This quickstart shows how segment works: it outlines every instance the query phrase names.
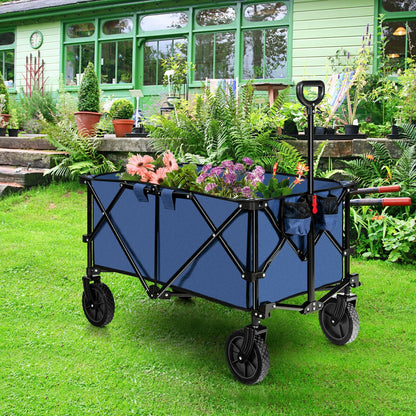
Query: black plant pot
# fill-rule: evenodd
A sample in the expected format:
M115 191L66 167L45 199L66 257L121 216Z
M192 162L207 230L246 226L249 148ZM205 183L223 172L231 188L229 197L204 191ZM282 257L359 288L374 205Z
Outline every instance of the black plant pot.
M320 126L316 126L314 129L315 136L316 135L324 135L325 133L325 129L326 131L325 127Z
M0 136L6 136L6 128L4 127L5 128L0 128Z
M292 120L286 120L284 123L283 130L283 134L288 135L297 135L298 133L298 129L296 123Z
M345 130L345 135L357 135L359 132L359 125L346 125L344 126Z
M18 135L19 129L17 129L9 128L8 131L8 135L11 137L17 137Z

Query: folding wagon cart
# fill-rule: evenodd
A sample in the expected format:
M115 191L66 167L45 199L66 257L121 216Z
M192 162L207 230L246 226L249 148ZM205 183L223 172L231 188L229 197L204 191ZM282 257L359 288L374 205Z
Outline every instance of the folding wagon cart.
M295 310L304 314L319 312L319 321L324 334L331 342L341 345L353 341L358 334L359 322L356 310L356 296L350 290L360 285L358 275L350 271L350 205L364 200L351 201L352 194L362 192L351 183L313 178L313 114L315 107L324 97L324 84L319 81L305 81L297 85L297 95L308 111L309 137L308 150L309 178L295 188L297 192L288 196L268 199L230 199L145 183L122 181L114 174L83 176L80 180L88 186L88 232L82 239L87 244L88 262L87 271L83 279L83 309L88 320L95 326L104 326L112 320L115 306L112 292L101 280L101 272L117 272L137 277L150 299L169 299L173 297L201 297L234 308L250 312L251 324L230 334L226 343L226 358L232 374L242 383L253 384L263 380L269 369L269 356L266 344L267 328L260 323L275 309ZM306 100L303 91L304 87L318 87L318 95L314 101ZM288 303L288 299L307 293L307 300L301 304ZM396 199L396 204L404 204L403 200ZM317 298L317 291L326 292ZM291 175L280 175L279 180Z

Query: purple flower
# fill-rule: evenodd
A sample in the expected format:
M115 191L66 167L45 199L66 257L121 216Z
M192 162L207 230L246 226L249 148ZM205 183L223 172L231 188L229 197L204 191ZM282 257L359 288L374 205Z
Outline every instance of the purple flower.
M211 176L220 176L223 172L223 168L219 166L217 166L211 169Z
M205 188L205 192L208 192L216 188L217 186L217 184L213 183L208 183Z
M224 168L226 168L230 169L230 170L234 168L234 165L232 161L228 160L224 161L223 161L221 166Z
M252 196L250 187L246 186L247 187L242 188L242 190L241 190L244 197L249 198Z
M245 164L249 166L253 165L253 163L252 159L248 157L244 157L242 160Z
M207 164L202 167L202 171L206 173L207 172L212 168L212 164L210 163L208 164Z
M239 172L243 172L245 171L245 167L244 165L240 163L236 163L234 166L235 171Z
M205 172L204 172L200 174L196 180L197 183L202 183L208 176L209 175Z
M225 174L224 173L224 177L225 183L230 184L232 184L237 178L237 174L234 172L229 172Z

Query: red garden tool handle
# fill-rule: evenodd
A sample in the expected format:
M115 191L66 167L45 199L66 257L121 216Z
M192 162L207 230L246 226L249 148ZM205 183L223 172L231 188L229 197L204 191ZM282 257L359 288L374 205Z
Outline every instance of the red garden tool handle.
M358 199L354 199L350 200L350 205L353 206L383 206L381 207L388 206L411 206L411 198L407 197L398 197L396 198L372 198Z
M399 192L401 189L400 185L390 185L388 186L372 187L366 188L362 188L352 191L351 194L359 194L380 193Z

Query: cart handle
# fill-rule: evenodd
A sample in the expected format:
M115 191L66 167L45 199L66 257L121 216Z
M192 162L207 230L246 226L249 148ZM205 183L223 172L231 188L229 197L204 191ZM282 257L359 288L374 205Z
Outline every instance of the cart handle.
M401 189L400 185L391 185L389 186L372 187L366 188L361 188L351 191L350 194L358 194L379 193L399 192Z
M383 206L381 207L388 206L411 206L411 198L407 197L399 197L397 198L374 198L358 199L354 199L350 200L350 205L353 206Z
M325 93L325 84L320 80L304 80L297 83L296 88L296 94L298 99L305 107L309 108L313 108L321 102L324 97ZM317 97L313 100L309 100L305 97L304 92L304 87L318 87L318 92Z

